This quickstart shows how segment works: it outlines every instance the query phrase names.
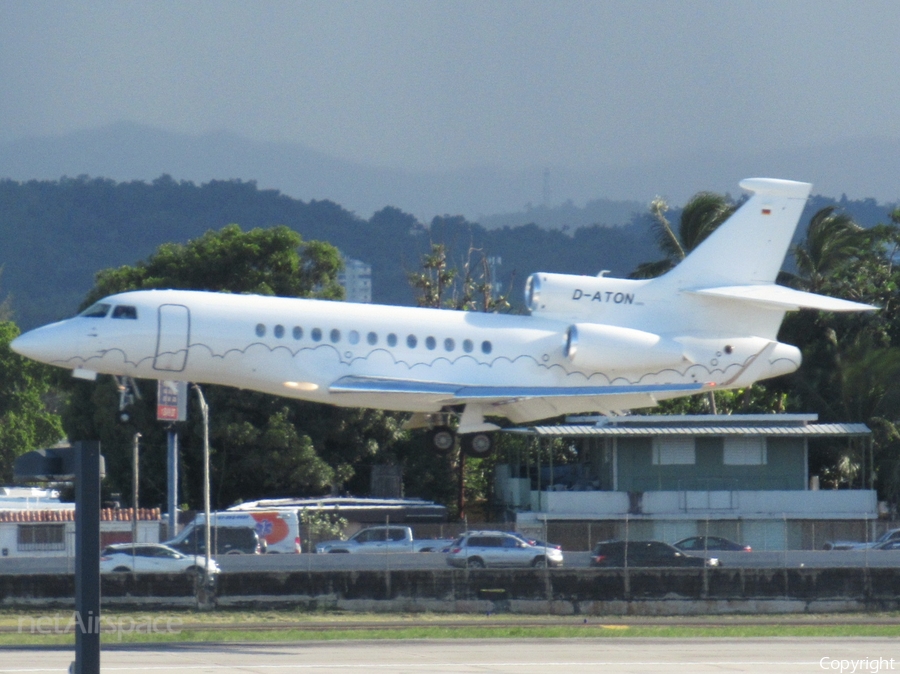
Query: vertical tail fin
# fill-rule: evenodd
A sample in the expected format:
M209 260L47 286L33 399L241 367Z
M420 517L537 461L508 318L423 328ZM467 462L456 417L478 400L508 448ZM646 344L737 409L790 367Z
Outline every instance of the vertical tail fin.
M742 181L740 186L754 194L724 223L672 270L662 278L682 289L722 286L768 284L773 283L781 267L812 186L808 183L764 178L755 178Z

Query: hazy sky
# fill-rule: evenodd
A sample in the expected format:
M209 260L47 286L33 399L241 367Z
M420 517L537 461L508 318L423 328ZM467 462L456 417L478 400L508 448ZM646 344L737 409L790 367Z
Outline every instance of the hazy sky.
M900 2L801 0L761 1L475 1L171 2L0 0L0 142L94 127L125 120L188 133L229 130L254 139L299 142L336 156L369 164L416 169L443 169L474 165L591 167L616 162L632 163L692 151L748 150L810 145L857 137L900 138Z

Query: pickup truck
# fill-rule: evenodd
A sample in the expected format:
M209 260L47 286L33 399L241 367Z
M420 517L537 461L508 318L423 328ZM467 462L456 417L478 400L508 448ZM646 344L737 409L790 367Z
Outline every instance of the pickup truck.
M315 546L315 553L393 553L416 552L434 552L439 551L447 547L452 543L452 539L414 539L413 533L410 527L388 525L369 527L359 531L347 540L335 540L322 542Z

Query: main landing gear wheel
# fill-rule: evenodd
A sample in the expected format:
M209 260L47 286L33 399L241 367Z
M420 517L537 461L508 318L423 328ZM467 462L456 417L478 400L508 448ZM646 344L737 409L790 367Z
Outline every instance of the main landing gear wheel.
M473 433L461 436L461 444L463 452L468 456L474 458L483 458L488 456L492 453L493 447L493 439L490 433Z
M427 436L429 445L436 453L443 454L448 454L453 448L456 440L455 433L448 427L444 426L440 426L434 428L428 432Z

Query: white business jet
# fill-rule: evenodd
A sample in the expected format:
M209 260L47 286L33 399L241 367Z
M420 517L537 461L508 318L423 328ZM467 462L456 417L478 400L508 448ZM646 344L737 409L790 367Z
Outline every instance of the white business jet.
M598 412L609 415L625 409L650 407L663 400L712 390L745 387L756 381L796 371L802 359L798 349L775 339L785 313L802 308L841 312L872 310L871 306L790 289L774 283L812 185L776 179L747 179L740 184L753 195L678 266L659 278L644 280L538 273L528 278L526 292L530 317L181 290L142 290L108 296L75 317L24 333L11 344L16 352L42 362L72 370L75 376L92 379L99 373L128 377L225 385L336 405L413 412L407 427L428 427L434 447L448 451L455 441L448 417L458 415L462 446L470 455L490 452L492 425L485 416L505 417L517 424L569 413Z

